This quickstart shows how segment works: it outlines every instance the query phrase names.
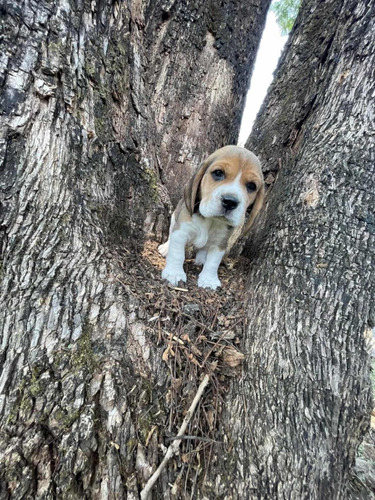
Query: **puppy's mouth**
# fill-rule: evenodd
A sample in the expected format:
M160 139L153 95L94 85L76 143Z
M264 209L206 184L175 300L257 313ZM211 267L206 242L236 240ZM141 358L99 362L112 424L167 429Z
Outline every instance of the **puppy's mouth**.
M237 227L238 224L230 217L232 215L231 212L226 212L228 213L220 214L219 214L212 216L212 219L222 222L226 223L228 226L233 227Z
M240 225L243 221L241 216L242 208L241 204L237 202L237 200L234 201L228 197L225 201L227 203L223 203L221 200L219 205L213 206L209 204L200 202L199 207L199 214L206 218L211 218L218 221L224 222L228 225L232 227L236 227Z
M231 224L231 220L225 215L219 215L212 217L212 218L216 220L225 221L227 223Z
M222 210L218 213L214 214L208 216L204 214L202 214L199 210L199 212L202 216L206 218L207 217L220 221L224 221L229 224L233 225L233 223L231 220L233 215L233 211L228 211Z

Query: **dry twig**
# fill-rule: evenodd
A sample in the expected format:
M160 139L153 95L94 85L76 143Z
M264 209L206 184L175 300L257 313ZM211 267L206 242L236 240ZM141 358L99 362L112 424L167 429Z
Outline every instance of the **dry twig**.
M146 500L153 486L166 466L171 457L176 454L179 448L182 439L176 439L168 448L166 455L157 469L154 473L150 478L141 492L141 500ZM179 430L177 437L183 437L187 427L193 415L197 405L209 381L209 376L210 375L206 374L203 379L199 386L196 394L187 413L186 414L183 422Z

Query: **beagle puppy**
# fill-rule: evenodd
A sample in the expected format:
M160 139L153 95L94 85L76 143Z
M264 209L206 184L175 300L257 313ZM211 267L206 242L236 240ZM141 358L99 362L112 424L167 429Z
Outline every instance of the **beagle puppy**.
M264 196L264 181L259 160L253 153L244 148L236 146L226 146L214 152L203 162L185 189L183 198L178 204L172 216L169 232L169 238L167 242L159 246L158 250L166 259L166 264L161 276L173 285L177 285L179 281L186 282L186 275L183 268L185 257L185 245L192 244L197 250L195 262L204 265L198 279L198 286L215 290L221 284L218 275L218 268L225 253L229 250L239 236L244 225L243 235L247 234L263 204ZM252 206L248 221L245 226L246 210Z

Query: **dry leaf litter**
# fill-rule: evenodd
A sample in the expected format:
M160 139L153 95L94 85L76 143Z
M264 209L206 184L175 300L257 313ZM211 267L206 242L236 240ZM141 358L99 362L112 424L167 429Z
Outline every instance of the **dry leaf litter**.
M141 306L150 338L163 349L162 360L168 366L170 374L170 387L164 398L170 414L163 430L165 446L174 439L204 374L210 374L210 384L199 404L181 444L180 455L173 462L177 478L171 489L172 496L183 498L188 490L190 499L198 482L204 480L204 473L215 458L215 445L220 447L217 437L218 420L230 377L240 376L244 357L240 349L241 341L246 324L245 303L245 268L247 259L226 259L219 269L219 277L223 286L215 291L199 288L196 283L201 267L195 264L193 259L187 259L184 266L188 282L175 288L163 281L160 275L166 261L157 251L158 242L147 241L141 254L129 253L123 261L125 285L137 298Z

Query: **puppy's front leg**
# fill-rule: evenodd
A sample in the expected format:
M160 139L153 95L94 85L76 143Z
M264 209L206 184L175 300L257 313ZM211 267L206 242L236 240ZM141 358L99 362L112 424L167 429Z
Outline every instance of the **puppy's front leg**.
M203 267L198 279L198 286L200 287L213 289L214 290L221 285L221 283L218 277L218 268L223 257L225 253L225 250L221 250L216 246L211 246L208 250L206 260Z
M188 234L181 229L171 232L168 253L166 259L166 265L162 273L162 278L168 280L172 285L176 286L180 280L181 281L186 282L186 275L183 269L183 265L185 258L185 248L188 238Z

